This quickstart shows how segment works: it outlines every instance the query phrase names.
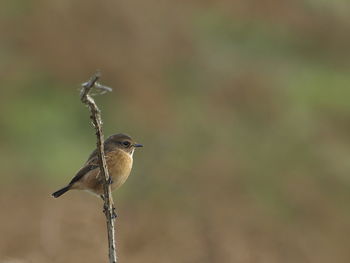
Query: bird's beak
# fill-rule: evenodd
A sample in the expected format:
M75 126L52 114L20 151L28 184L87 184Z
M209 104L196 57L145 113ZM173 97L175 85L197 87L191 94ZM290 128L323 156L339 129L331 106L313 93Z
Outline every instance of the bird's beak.
M141 144L134 144L134 147L143 147L143 145Z

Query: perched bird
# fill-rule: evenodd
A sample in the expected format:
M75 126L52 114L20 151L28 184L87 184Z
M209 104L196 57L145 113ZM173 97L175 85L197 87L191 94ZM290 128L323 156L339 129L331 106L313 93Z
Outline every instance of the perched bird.
M130 136L123 134L115 134L106 139L104 143L104 147L107 166L110 177L110 182L112 191L120 187L126 180L131 172L133 161L133 155L135 148L144 146L136 143ZM103 188L103 183L104 179L100 172L97 150L96 148L90 155L84 166L80 169L67 186L60 189L52 194L53 197L57 198L66 192L73 189L82 190L86 190L103 198L104 191Z

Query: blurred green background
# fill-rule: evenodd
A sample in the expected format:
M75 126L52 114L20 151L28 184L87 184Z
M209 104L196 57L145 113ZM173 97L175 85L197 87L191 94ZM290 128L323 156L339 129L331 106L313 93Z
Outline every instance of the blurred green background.
M0 59L1 93L0 116L0 164L2 169L0 187L0 263L53 262L107 262L105 225L101 201L82 192L71 192L56 201L49 194L67 183L84 162L95 145L94 132L89 122L88 110L79 102L79 87L99 68L102 72L102 83L113 88L113 93L96 97L103 114L105 135L121 132L129 134L146 146L135 154L133 171L127 182L115 195L120 217L117 221L118 247L121 262L230 262L234 263L287 262L350 262L350 208L350 69L350 2L346 0L328 1L315 0L285 1L269 0L165 1L33 1L13 0L0 3Z

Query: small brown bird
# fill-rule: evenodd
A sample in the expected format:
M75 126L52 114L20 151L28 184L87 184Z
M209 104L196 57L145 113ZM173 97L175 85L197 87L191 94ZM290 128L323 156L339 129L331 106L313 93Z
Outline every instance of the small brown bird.
M143 147L143 145L135 143L130 136L123 134L114 134L105 140L104 145L105 154L108 170L111 180L111 187L112 191L120 187L126 180L131 172L133 161L133 154L136 147ZM103 198L103 178L100 172L98 160L97 149L95 149L91 154L84 166L80 169L67 186L60 189L52 194L53 197L57 198L66 192L73 189L86 190Z

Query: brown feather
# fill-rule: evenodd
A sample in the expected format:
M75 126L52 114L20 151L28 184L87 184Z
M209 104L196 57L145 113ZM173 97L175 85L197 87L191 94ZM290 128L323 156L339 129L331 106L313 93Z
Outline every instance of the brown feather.
M114 190L124 184L130 173L133 161L132 155L136 147L142 147L142 144L136 144L130 136L121 133L112 135L104 142L105 154L109 174L112 180L111 188ZM98 159L97 150L96 148L90 155L84 166L80 169L67 186L53 193L53 197L58 197L69 190L74 189L87 190L95 194L99 195L103 194L103 184L104 178L101 177Z
M111 187L112 191L120 187L125 182L129 175L132 167L133 158L129 154L119 148L106 154L106 159L109 175L111 176L112 182ZM103 194L103 179L101 175L99 167L89 171L71 185L71 189L87 190L96 194L99 195ZM92 158L86 165L86 166L95 165L97 162L97 158ZM80 170L83 170L85 166L84 167ZM79 171L77 175L79 175Z

